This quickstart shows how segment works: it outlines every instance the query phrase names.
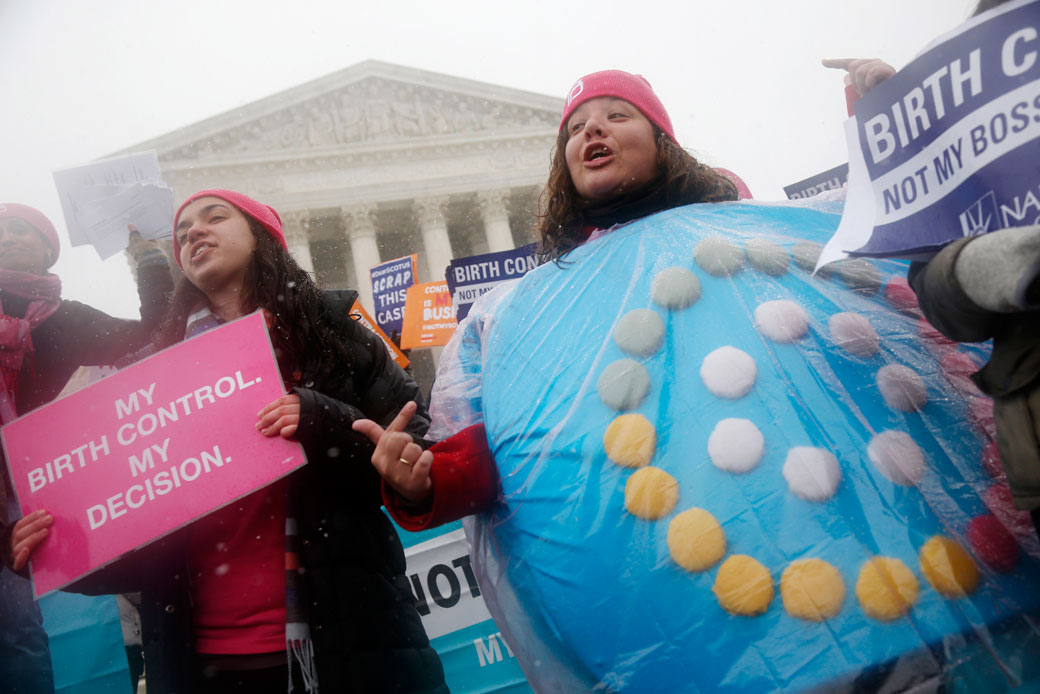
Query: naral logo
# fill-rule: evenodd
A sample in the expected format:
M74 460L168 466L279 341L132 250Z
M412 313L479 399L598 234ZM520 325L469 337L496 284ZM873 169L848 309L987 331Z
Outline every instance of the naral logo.
M568 94L566 102L568 107L583 91L584 87L583 80L579 79L573 86Z
M984 234L990 230L990 225L997 219L998 213L994 192L990 191L981 197L970 206L959 216L962 232L965 237Z

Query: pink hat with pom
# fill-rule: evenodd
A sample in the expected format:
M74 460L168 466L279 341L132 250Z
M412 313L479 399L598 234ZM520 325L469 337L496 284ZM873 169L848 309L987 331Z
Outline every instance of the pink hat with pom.
M620 98L637 107L651 122L662 130L671 140L676 141L672 124L666 110L649 83L644 77L619 70L605 70L587 75L577 80L568 93L559 129L562 130L573 111L584 102L594 98L608 96Z
M283 231L281 218L273 207L259 202L244 194L229 190L221 189L210 189L200 191L187 198L176 211L174 222L174 238L173 243L174 255L179 267L183 267L180 258L180 246L177 240L176 231L180 215L186 206L200 198L207 197L216 197L230 203L265 229L284 249L289 250Z

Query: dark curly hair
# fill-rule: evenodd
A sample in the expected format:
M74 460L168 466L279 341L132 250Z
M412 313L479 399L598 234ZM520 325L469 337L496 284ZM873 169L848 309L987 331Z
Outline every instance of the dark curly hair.
M584 240L583 230L588 214L593 209L577 192L567 167L565 151L569 135L564 127L559 133L553 153L548 181L541 195L539 220L536 230L539 239L538 258L540 263L559 260ZM654 126L658 155L659 174L644 190L654 189L660 198L660 206L656 211L693 203L730 201L738 198L737 188L730 180L696 159L656 126Z
M339 336L333 331L328 308L321 289L282 246L259 224L245 215L257 244L246 274L241 306L245 312L263 308L274 318L270 333L282 376L287 385L306 380L321 380L333 369L351 369L352 361L350 350ZM181 281L173 295L170 308L158 333L157 346L162 349L183 340L188 316L206 302L206 295L185 277Z

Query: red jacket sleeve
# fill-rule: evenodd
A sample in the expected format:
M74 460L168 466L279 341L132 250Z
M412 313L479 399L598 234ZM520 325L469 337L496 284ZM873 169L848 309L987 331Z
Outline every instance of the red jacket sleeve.
M385 507L397 523L407 531L422 531L489 509L498 497L499 483L497 469L489 448L484 424L476 424L430 447L434 457L431 468L432 494L429 500L418 508L405 501L383 480L382 494Z

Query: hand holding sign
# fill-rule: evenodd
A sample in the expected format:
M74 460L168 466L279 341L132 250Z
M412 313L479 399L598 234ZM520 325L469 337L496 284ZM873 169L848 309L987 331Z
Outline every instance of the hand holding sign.
M286 439L292 438L298 428L300 416L300 397L295 394L288 394L273 401L258 412L256 428L266 437L280 436Z
M846 70L850 81L858 94L864 95L895 74L896 70L892 66L877 58L869 59L822 59L823 67Z
M372 458L372 463L383 479L401 496L411 501L422 501L430 495L432 484L430 477L430 468L434 455L428 451L423 451L421 447L413 441L412 436L403 431L416 411L416 403L408 402L385 430L372 420L358 420L353 423L353 429L365 435L377 446Z
M48 535L48 529L53 523L53 517L44 510L40 509L19 520L14 526L11 536L11 547L12 567L16 572L25 567L34 548L42 542Z

